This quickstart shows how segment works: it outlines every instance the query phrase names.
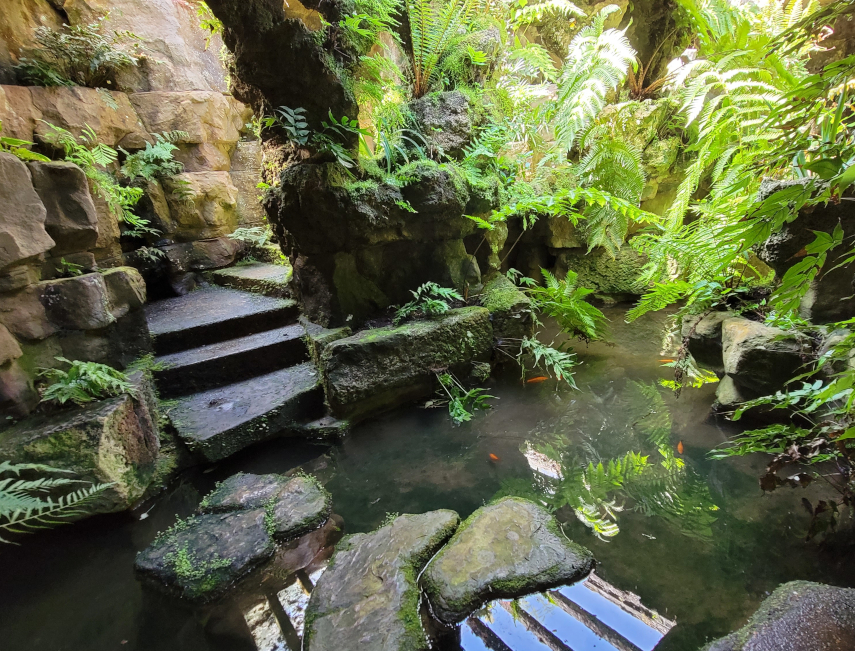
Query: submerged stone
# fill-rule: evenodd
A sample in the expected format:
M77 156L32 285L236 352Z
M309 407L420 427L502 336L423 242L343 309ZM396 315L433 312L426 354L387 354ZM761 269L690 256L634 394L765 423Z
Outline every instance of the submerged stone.
M460 622L487 602L497 598L515 598L582 579L594 568L594 558L587 549L568 540L553 517L540 506L519 498L507 497L476 510L460 527L452 539L434 558L423 575L422 582L434 615L447 624Z
M417 578L423 567L452 534L459 523L457 513L447 510L438 510L418 515L402 515L374 532L349 536L339 544L328 568L318 582L311 596L306 613L303 646L304 651L420 651L429 649L430 645L422 626Z
M430 394L435 384L434 369L456 368L467 372L472 362L489 360L492 348L493 334L488 311L477 306L451 310L441 317L409 323L401 326L366 330L328 344L321 355L321 369L329 403L334 414L354 421Z
M201 502L197 514L159 535L151 545L137 556L135 568L140 578L167 592L198 603L205 603L224 596L235 583L272 559L278 557L277 569L287 573L299 569L318 552L308 553L301 549L302 536L321 529L331 518L331 498L313 477L301 476L290 478L279 475L256 475L239 473L224 481ZM318 539L307 540L312 550L327 543L325 534ZM285 541L297 541L285 547L278 546Z
M804 581L792 581L779 586L761 605L745 626L737 631L708 645L704 651L849 651L855 647L855 589L846 589Z

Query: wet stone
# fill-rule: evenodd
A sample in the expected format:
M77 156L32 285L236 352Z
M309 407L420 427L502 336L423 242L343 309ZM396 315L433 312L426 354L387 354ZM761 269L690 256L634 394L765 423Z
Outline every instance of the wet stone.
M587 549L568 540L561 531L555 519L541 507L526 500L508 497L478 509L465 521L452 539L435 557L422 577L422 584L431 604L433 614L448 625L461 621L488 601L498 598L515 598L582 579L593 569L595 559Z
M779 586L761 605L745 626L737 631L708 645L704 651L849 651L855 647L855 589L846 589L804 581L793 581Z
M426 563L456 529L459 519L455 511L439 510L417 515L403 515L374 532L349 536L339 544L328 568L319 580L311 596L306 613L306 625L303 646L304 651L426 651L430 646L422 625L417 577Z
M274 558L281 542L291 540L322 527L331 517L331 502L329 496L314 478L301 476L290 478L278 475L254 475L240 473L224 481L201 502L197 514L177 524L157 537L150 547L138 554L135 566L139 579L166 592L196 603L206 603L222 597L239 581Z

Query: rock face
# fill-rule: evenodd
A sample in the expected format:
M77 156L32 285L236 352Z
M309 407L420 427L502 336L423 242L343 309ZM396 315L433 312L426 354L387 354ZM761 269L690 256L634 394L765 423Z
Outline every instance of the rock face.
M593 569L594 561L590 551L567 540L552 516L539 506L526 500L508 497L477 510L460 527L451 540L433 559L422 577L422 582L435 615L446 624L457 623L492 599L518 597L582 579Z
M806 344L798 335L791 333L740 317L735 317L722 320L723 367L726 374L731 377L742 393L750 398L771 394L783 388L785 382L795 376L804 362L803 355L803 348Z
M504 338L520 339L533 335L534 323L531 300L504 275L497 275L485 285L483 290L484 298L483 306L490 311L494 337L500 340Z
M329 404L336 416L357 420L431 393L435 384L434 369L465 367L474 361L489 361L493 338L488 312L485 308L470 307L452 310L438 318L410 323L401 326L366 330L328 344L321 355L321 370Z
M438 93L432 93L410 103L410 108L430 146L440 150L445 154L454 158L462 157L464 148L471 142L473 126L469 113L469 101L461 91L449 91Z
M166 200L169 206L170 216L173 223L168 231L177 242L187 242L224 236L234 231L237 226L237 190L232 183L228 172L187 172L175 176L166 182L167 189Z
M835 587L803 581L793 581L780 586L764 601L745 627L705 647L705 651L847 651L855 647L855 590Z
M38 463L72 471L70 478L91 482L114 484L87 506L87 513L106 513L126 510L142 497L153 477L159 446L157 428L156 402L147 379L138 376L133 380L137 386L137 399L124 395L46 417L32 418L0 433L0 456L13 462Z
M440 510L418 515L403 515L372 533L351 535L339 544L328 568L318 582L311 596L306 613L303 647L306 651L426 651L430 646L422 627L417 576L424 566L453 533L460 520L454 511Z
M614 259L605 251L600 249L587 253L587 249L578 249L562 252L558 257L555 268L556 275L563 278L569 268L579 274L578 282L580 286L593 289L599 294L632 296L643 293L644 288L639 284L646 259L625 244Z
M234 145L238 140L246 122L251 114L245 106L233 98L218 92L193 91L195 92L148 92L131 94L129 98L146 129L151 133L185 131L188 135L175 141L179 145L195 145L205 143L215 145Z
M32 185L30 174L26 165L11 154L0 153L0 274L10 274L11 268L31 262L54 247L55 243L45 230L46 209Z
M733 312L723 311L685 318L681 325L681 338L688 338L688 350L699 364L714 369L723 369L724 364L723 360L722 325L724 321L735 316Z
M106 283L98 272L75 277L44 282L39 284L39 297L44 307L48 320L57 328L71 330L95 330L105 328L115 321L115 317L111 314Z
M203 603L222 597L234 584L260 566L274 559L279 544L295 540L323 526L331 517L331 501L329 496L313 477L299 476L290 479L280 475L255 475L239 473L224 481L201 502L196 515L158 536L150 547L138 554L135 567L140 579L162 590L194 602Z
M47 211L45 229L56 244L50 253L54 257L87 250L95 246L98 238L98 220L95 206L90 195L87 178L82 170L72 163L60 162L32 162L28 164L31 173L33 185Z

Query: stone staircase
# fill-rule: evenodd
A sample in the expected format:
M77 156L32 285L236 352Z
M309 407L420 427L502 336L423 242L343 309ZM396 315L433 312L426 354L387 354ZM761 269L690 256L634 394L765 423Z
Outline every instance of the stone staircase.
M310 360L305 340L306 329L298 320L298 303L287 297L287 268L262 262L210 273L209 279L218 285L204 287L185 295L148 304L146 317L157 357L154 375L161 399L171 401L169 415L181 439L196 456L207 462L218 461L248 446L275 436L325 433L335 429L332 419L324 416L324 397L317 368Z

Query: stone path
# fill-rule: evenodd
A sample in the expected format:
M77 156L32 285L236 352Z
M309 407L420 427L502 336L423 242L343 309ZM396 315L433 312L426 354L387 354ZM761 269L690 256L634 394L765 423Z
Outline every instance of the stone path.
M199 459L209 462L218 461L250 445L276 436L289 435L324 437L341 431L336 420L324 427L324 397L317 369L310 360L305 340L306 328L296 320L299 315L297 303L287 297L287 273L278 265L256 263L209 275L211 280L231 287L207 286L183 296L150 303L145 309L160 369L153 373L162 399L173 401L168 410L169 416L181 439ZM238 283L242 289L232 289Z

